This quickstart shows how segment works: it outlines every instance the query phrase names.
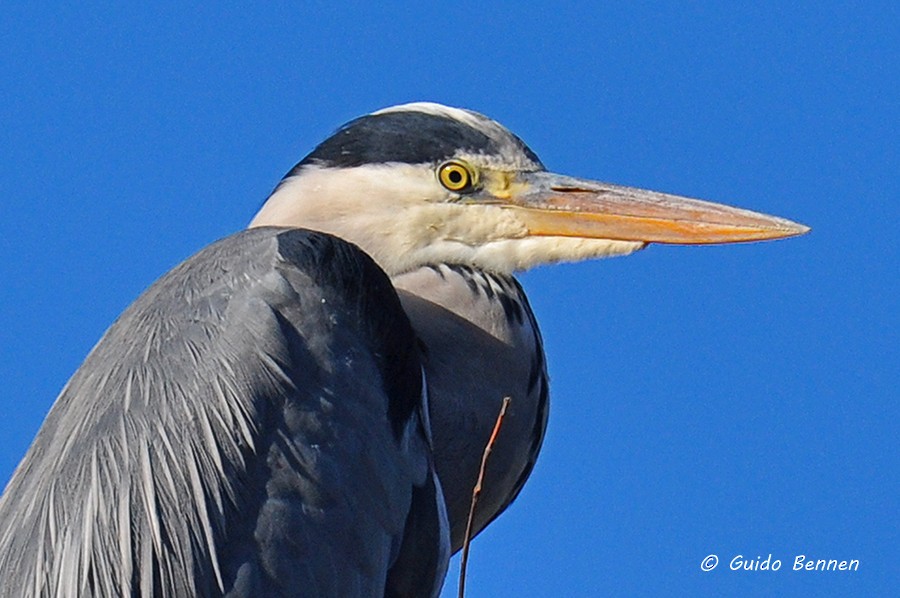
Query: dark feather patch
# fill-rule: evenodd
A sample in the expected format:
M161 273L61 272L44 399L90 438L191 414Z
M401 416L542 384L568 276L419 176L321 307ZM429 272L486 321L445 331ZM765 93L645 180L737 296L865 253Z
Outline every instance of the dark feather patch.
M503 141L516 143L523 153L536 164L540 164L539 157L517 137L510 133L508 139L498 141L478 129L450 117L414 111L403 111L362 116L344 125L332 136L324 141L290 171L285 177L296 175L305 165L316 165L331 167L353 167L367 164L393 162L413 164L434 163L448 159L460 152L491 155L500 152Z
M384 389L390 400L388 413L395 435L399 438L421 399L421 373L416 351L416 337L388 278L372 259L355 246L323 233L297 229L282 232L278 236L280 254L293 265L309 272L317 284L334 295L332 302L353 298L357 303L351 310L360 318L353 323L364 329L371 345L371 353L380 363L383 376Z

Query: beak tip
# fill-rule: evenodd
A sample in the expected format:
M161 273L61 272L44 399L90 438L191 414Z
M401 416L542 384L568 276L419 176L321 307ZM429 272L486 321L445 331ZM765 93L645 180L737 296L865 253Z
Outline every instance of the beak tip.
M803 224L791 221L787 221L788 225L785 230L787 237L792 237L805 235L811 231L811 227L807 226Z

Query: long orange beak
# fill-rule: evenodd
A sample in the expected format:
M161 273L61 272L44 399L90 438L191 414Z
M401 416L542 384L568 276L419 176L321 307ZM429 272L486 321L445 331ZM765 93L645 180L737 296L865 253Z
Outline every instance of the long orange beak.
M577 237L673 244L715 244L745 242L783 238L805 234L810 228L785 219L705 201L565 176L540 171L516 174L502 194L485 190L491 202L516 211L528 228L531 235Z

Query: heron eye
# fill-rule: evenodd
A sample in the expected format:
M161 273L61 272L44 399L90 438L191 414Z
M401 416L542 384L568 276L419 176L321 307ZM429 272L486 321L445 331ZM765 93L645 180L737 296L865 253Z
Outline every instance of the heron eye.
M444 187L451 191L459 192L466 190L472 186L473 178L471 171L463 164L459 162L447 162L440 166L438 172L439 180Z

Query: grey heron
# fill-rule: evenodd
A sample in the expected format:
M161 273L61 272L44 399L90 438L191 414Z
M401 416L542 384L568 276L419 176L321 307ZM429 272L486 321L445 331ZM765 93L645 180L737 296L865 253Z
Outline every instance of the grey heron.
M450 553L459 548L482 451L503 397L513 398L490 463L474 529L479 532L514 500L532 470L543 440L548 411L548 381L538 324L513 273L540 264L629 254L651 243L725 243L789 237L809 230L787 220L707 202L549 173L521 139L483 115L428 102L386 108L345 124L288 172L251 222L251 226L200 251L153 284L112 325L62 391L0 500L0 596L435 596L440 590Z

